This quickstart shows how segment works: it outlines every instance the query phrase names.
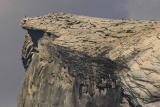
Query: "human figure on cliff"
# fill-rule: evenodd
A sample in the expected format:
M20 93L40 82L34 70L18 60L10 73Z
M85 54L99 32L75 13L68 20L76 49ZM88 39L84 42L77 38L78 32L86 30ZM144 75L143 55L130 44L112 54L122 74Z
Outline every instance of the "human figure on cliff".
M106 90L109 91L112 87L112 80L111 79L107 79L106 82Z
M94 82L92 78L90 76L89 80L88 91L90 96L93 97L95 93L94 90Z
M116 82L117 78L115 74L113 74L111 80L112 78L112 88L116 88Z

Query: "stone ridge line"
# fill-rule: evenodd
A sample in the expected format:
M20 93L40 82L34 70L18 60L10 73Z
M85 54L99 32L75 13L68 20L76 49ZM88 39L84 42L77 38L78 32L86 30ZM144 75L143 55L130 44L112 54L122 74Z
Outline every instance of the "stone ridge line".
M110 19L98 18L86 16L82 16L73 14L61 13L50 13L50 14L42 16L36 17L26 18L22 20L21 25L24 29L33 30L38 30L50 33L50 35L55 36L54 42L53 40L52 42L53 44L62 46L70 48L73 50L84 52L89 55L92 56L96 57L100 55L104 54L104 57L108 57L113 60L120 56L120 54L125 55L127 54L124 51L128 50L129 52L130 48L130 47L135 48L141 48L136 44L144 42L143 41L151 36L155 36L157 35L159 31L160 23L157 21L146 21L142 20L137 21L131 20L114 20ZM106 52L102 51L100 51L104 49L104 47ZM156 32L157 34L154 33Z

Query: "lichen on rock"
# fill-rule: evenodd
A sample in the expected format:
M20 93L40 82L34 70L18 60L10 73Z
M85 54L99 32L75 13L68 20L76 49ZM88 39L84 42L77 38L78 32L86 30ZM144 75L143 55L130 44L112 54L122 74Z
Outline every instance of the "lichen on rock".
M121 107L159 107L160 103L160 37L160 22L156 21L149 21L141 20L137 21L131 20L116 20L99 18L63 13L51 13L47 15L35 17L26 18L22 20L21 26L29 32L27 33L22 51L22 59L24 67L26 70L25 78L19 100L18 107Z

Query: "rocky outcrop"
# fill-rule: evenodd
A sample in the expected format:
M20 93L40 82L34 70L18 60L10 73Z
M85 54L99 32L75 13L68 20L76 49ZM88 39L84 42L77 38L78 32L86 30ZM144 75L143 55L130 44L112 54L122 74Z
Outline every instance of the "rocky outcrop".
M115 20L74 15L75 14L57 13L52 13L44 16L32 17L23 19L21 24L23 28L27 30L28 32L25 37L24 45L22 51L22 61L26 70L26 74L19 100L18 107L121 107L159 107L160 103L160 22L156 21L145 21L123 20Z

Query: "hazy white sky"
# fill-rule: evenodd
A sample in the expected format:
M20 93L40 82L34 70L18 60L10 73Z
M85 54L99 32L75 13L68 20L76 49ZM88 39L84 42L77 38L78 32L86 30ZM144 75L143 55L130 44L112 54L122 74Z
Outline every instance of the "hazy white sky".
M81 14L91 16L111 18L125 18L148 19L155 19L160 20L160 13L159 15L160 7L160 0L0 0L0 107L16 107L17 96L24 77L24 70L21 63L21 48L23 43L23 39L26 32L22 30L20 26L19 25L20 20L25 16L33 16L46 14L50 12L57 11L71 12L72 13Z

